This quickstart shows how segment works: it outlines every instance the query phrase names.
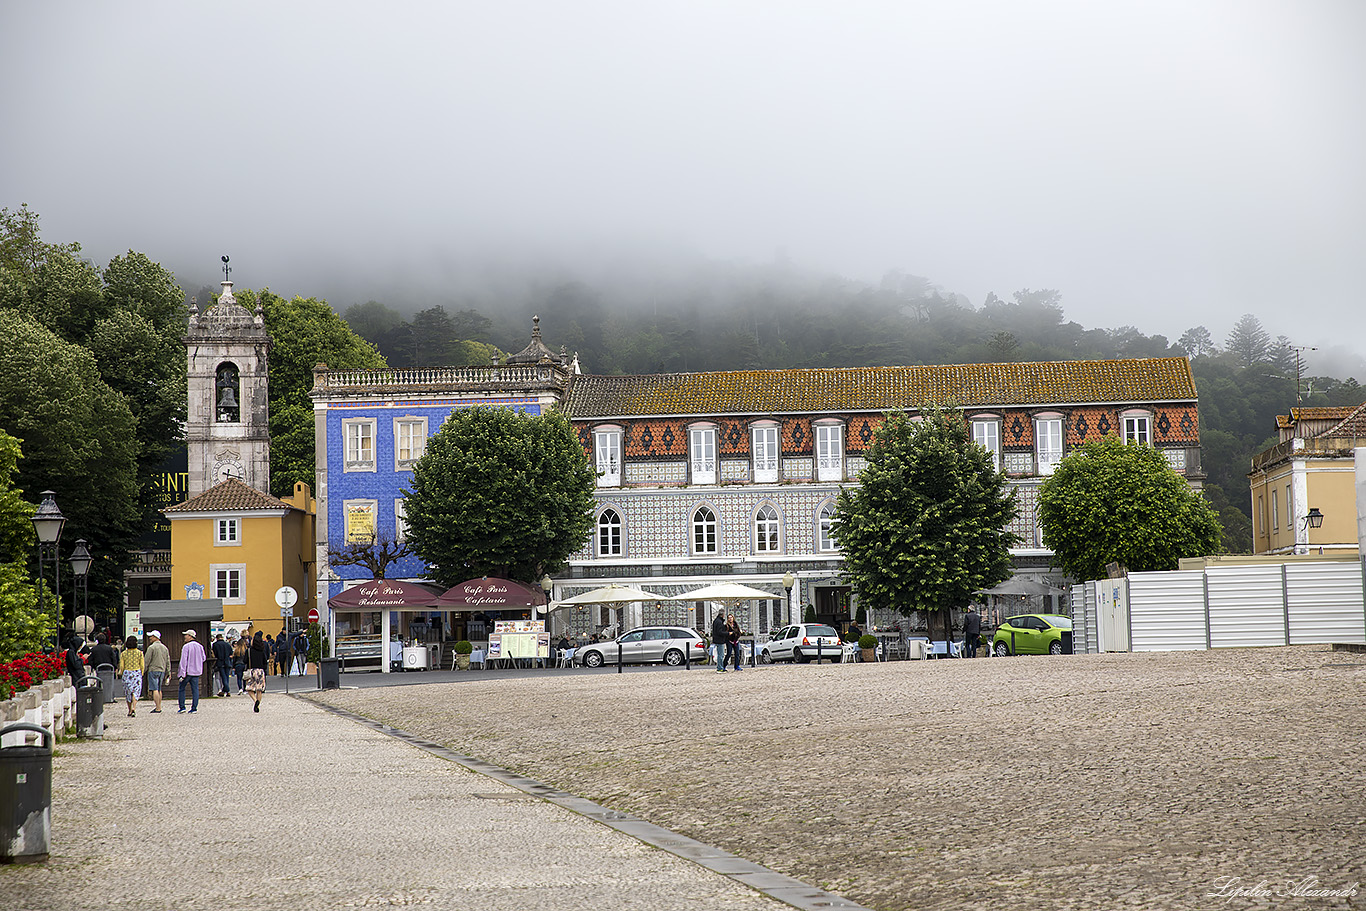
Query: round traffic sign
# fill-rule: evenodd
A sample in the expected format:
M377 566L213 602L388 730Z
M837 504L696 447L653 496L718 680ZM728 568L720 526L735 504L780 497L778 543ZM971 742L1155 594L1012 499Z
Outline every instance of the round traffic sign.
M289 586L282 586L275 594L275 600L278 606L285 609L292 608L298 599L298 595L295 589Z
M309 623L315 623L319 621L319 614L318 609L314 608L309 610L307 617Z

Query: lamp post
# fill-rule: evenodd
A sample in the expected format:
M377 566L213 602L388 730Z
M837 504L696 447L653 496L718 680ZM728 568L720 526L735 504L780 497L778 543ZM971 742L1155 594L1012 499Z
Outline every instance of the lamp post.
M88 602L88 572L93 561L85 539L78 539L69 560L73 574L82 596L82 608L81 613L85 616L89 617ZM75 612L75 594L73 590L73 615ZM99 628L98 622L95 628Z
M1316 507L1311 507L1303 519L1302 523L1305 529L1305 538L1306 552L1310 543L1309 539L1308 530L1320 528L1324 520L1324 514Z
M792 609L791 598L791 594L796 582L796 579L791 571L786 571L782 579L782 583L786 593L786 616L784 620L791 616Z
M54 588L58 617L58 632L61 624L60 573L58 547L62 530L66 520L55 502L53 490L42 491L42 499L31 520L38 539L39 567L39 578L40 586L44 582L45 562L50 554L54 567ZM55 630L54 634L55 646L60 649L60 641Z

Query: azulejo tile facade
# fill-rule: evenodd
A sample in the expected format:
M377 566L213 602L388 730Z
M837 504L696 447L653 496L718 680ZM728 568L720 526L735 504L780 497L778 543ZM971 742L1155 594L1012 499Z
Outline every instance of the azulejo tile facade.
M319 511L326 516L326 538L335 541L366 527L365 511L373 508L376 531L400 528L402 490L411 471L400 456L402 421L423 420L422 433L433 434L453 408L493 403L537 413L556 406L566 411L589 460L600 470L594 532L554 585L557 600L615 580L666 596L719 580L738 581L773 593L772 602L750 604L747 626L761 633L812 610L823 620L847 618L855 600L840 578L840 557L828 535L834 500L841 486L856 483L867 450L886 411L939 403L956 407L1017 488L1022 511L1012 527L1023 543L1015 554L1018 566L1034 568L1045 556L1037 531L1037 488L1067 450L1111 434L1159 447L1194 486L1201 483L1196 390L1186 358L907 367L835 368L625 376L583 375L565 355L554 356L540 343L538 326L528 351L492 367L423 371L319 371L313 393L318 420ZM706 608L662 602L627 607L623 622L706 622ZM607 610L557 611L552 628L583 634L608 621ZM341 571L326 571L326 540L319 541L320 577L341 580ZM400 567L410 577L421 577L421 565ZM341 587L335 580L320 601Z

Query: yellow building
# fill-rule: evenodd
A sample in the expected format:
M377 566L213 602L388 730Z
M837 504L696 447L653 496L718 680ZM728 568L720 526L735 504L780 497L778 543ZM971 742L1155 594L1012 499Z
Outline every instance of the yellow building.
M277 631L285 622L274 596L282 586L291 586L299 595L292 614L302 619L313 605L307 601L315 587L313 555L316 506L308 485L297 482L293 496L281 500L254 489L232 476L194 497L164 511L172 530L172 592L179 597L221 598L223 605L223 619L230 624L251 621L257 630Z
M1290 414L1277 416L1280 443L1254 456L1249 476L1253 524L1253 550L1255 554L1358 553L1358 538L1354 448L1366 445L1366 404L1355 407L1317 407L1292 409Z

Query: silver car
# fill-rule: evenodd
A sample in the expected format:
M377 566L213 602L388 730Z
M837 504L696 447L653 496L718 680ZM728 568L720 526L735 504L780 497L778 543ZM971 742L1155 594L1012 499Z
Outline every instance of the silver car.
M588 667L599 667L605 664L616 664L620 653L622 663L662 663L674 666L682 665L690 653L692 662L701 664L706 654L704 640L693 629L661 626L636 628L614 640L582 647L575 653L575 659Z
M760 660L767 664L777 661L790 661L804 663L814 660L828 660L834 663L840 663L843 651L843 644L837 631L829 625L814 623L802 623L789 626L774 632L769 641L761 645Z

